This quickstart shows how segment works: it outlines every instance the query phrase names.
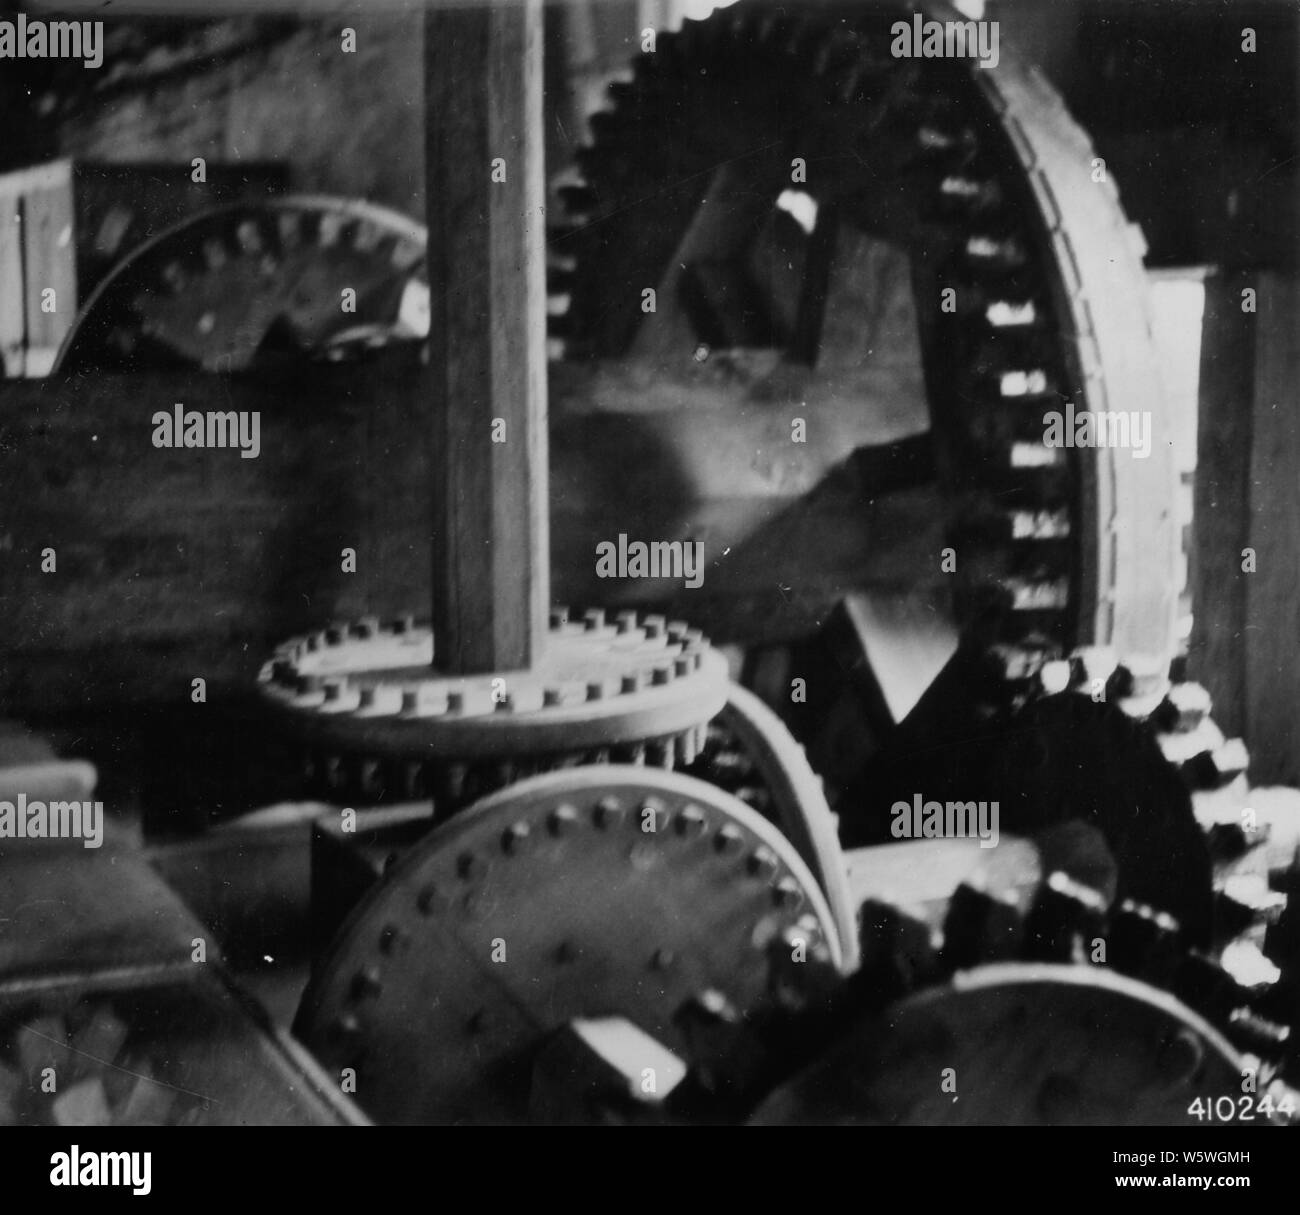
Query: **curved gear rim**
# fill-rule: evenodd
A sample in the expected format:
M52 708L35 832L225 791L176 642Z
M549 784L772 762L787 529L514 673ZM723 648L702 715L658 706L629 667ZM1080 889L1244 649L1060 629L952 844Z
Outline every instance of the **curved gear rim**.
M750 760L763 787L765 817L772 821L803 857L824 892L842 945L845 971L855 970L858 962L857 915L848 881L846 862L839 842L837 818L828 805L821 781L810 766L805 753L777 716L755 694L734 683L730 687L726 704L710 724L710 734L729 735L732 746ZM706 742L703 755L689 770L726 789L724 778L710 771L710 744Z

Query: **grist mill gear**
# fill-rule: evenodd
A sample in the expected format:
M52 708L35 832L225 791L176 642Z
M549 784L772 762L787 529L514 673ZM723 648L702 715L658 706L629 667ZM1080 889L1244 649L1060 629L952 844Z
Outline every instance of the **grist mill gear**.
M969 627L996 608L987 640L1046 650L1107 643L1126 655L1170 655L1175 601L1172 464L1167 449L1136 460L1128 450L1044 448L1045 410L1144 412L1161 428L1165 407L1152 351L1139 237L1123 216L1112 180L1092 181L1093 150L1043 77L1004 62L995 74L953 59L902 60L891 57L889 31L902 6L792 11L743 2L659 39L655 51L636 60L631 80L610 86L611 106L592 118L592 144L579 155L580 180L562 189L573 223L553 246L572 263L554 279L569 307L554 323L571 357L617 357L648 346L667 360L717 346L769 347L815 367L820 339L832 329L865 235L894 243L909 252L938 474L949 495L949 542L956 551L957 615ZM648 315L640 302L646 285L657 285L664 304ZM802 196L809 232L786 210L791 192Z

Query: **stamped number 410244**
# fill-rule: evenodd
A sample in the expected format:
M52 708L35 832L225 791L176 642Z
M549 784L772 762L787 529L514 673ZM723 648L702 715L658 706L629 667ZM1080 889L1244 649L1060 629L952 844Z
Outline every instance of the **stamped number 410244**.
M1188 1114L1200 1121L1221 1122L1254 1120L1258 1118L1288 1120L1294 1116L1296 1107L1289 1095L1276 1100L1267 1093L1258 1097L1253 1096L1206 1098L1196 1097L1188 1108Z

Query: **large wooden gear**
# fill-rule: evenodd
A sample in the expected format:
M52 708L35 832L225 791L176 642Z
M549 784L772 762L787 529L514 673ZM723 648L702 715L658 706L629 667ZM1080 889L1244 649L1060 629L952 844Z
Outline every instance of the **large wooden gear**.
M611 86L609 108L592 119L593 143L580 154L578 179L562 189L572 222L554 241L553 325L570 359L638 357L689 362L719 345L765 349L815 370L826 332L851 333L854 302L836 294L836 277L851 271L865 235L904 249L910 260L938 476L949 500L949 542L956 551L956 613L963 627L1047 657L1080 644L1111 644L1124 654L1168 656L1173 652L1177 540L1169 428L1151 335L1140 235L1128 224L1109 178L1094 179L1094 151L1047 82L1004 57L994 72L966 60L893 58L891 23L912 17L913 6L831 4L793 9L745 1L657 39L655 50L637 59L631 79ZM1045 411L1136 411L1149 420L1153 442L1145 459L1117 447L1048 448L1043 443ZM646 285L659 288L653 315L640 308ZM944 5L925 5L928 16L960 18Z

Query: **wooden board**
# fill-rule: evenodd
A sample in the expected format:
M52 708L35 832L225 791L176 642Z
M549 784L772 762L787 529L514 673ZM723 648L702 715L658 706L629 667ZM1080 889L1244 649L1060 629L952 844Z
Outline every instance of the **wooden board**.
M1244 674L1247 695L1245 737L1251 750L1253 783L1300 784L1300 720L1296 717L1300 695L1300 601L1295 580L1300 558L1300 413L1295 387L1300 381L1300 337L1296 319L1300 314L1300 280L1273 274L1258 275L1259 307L1255 353L1255 392L1250 448L1250 520L1244 544L1256 549L1256 573L1240 574L1241 560L1222 571L1224 581L1245 583Z
M19 201L15 196L0 191L0 378L22 374L25 366L25 337L24 276Z
M1212 693L1216 723L1231 737L1245 728L1245 640L1247 576L1242 570L1242 551L1249 543L1250 465L1257 315L1242 313L1242 288L1256 286L1254 275L1232 273L1211 276L1205 281L1196 477L1194 485L1192 600L1194 619L1189 656L1189 676L1204 684Z
M480 673L528 668L544 643L550 602L547 478L543 144L542 137L542 22L540 0L520 4L431 13L426 20L426 108L430 305L429 371L431 391L433 613L440 668L450 672Z

